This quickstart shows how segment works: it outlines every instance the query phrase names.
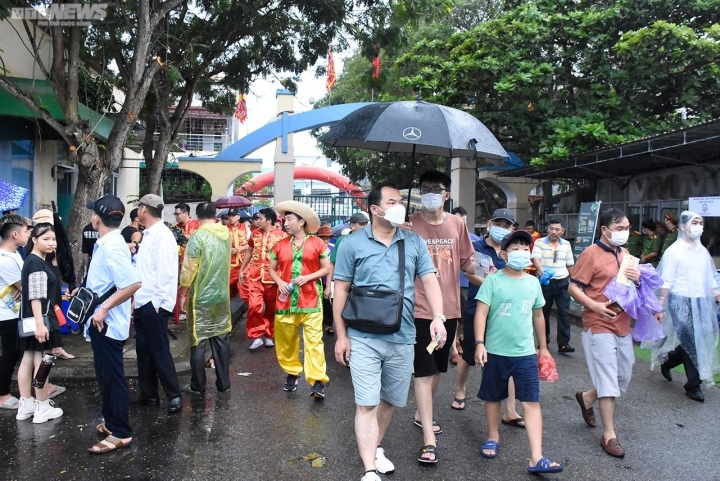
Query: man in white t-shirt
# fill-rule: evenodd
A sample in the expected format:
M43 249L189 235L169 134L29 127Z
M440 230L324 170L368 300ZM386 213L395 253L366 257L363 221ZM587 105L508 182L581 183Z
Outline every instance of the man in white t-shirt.
M18 333L17 326L19 315L21 296L21 274L23 261L17 249L26 245L30 236L31 221L19 215L6 215L0 219L0 282L0 339L3 353L0 357L0 408L7 409L17 409L19 403L18 399L10 394L10 387L14 370L22 355L17 346Z

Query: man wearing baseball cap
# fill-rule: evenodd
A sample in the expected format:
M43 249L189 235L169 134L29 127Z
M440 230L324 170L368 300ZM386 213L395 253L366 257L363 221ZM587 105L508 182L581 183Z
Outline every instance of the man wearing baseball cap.
M87 203L87 208L92 209L91 224L99 235L86 280L86 288L100 296L114 288L118 289L94 311L88 327L97 379L102 402L102 414L105 422L97 427L97 431L108 436L87 450L93 454L102 454L124 447L132 442L132 431L129 421L130 395L123 364L123 347L129 335L131 307L130 299L141 286L140 277L132 265L130 252L119 228L125 214L125 205L114 195L107 195Z
M162 220L162 213L165 206L161 198L154 194L147 194L141 198L138 204L138 220L145 227L142 245L136 257L136 266L143 284L135 296L134 324L136 332L136 343L140 396L135 402L141 405L159 406L158 380L162 386L169 402L168 410L171 414L180 411L182 407L181 389L170 350L167 329L168 320L175 307L178 285L178 250L174 235Z

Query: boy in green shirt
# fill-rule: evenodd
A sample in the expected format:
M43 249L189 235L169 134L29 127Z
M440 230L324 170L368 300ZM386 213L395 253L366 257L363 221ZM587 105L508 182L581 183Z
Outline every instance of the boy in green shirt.
M545 301L537 278L524 272L530 264L530 245L533 238L525 231L518 230L506 236L501 245L501 256L507 263L506 267L496 274L486 277L476 297L478 301L475 319L476 346L475 361L485 368L478 397L485 402L488 427L488 440L483 443L480 453L484 458L495 458L499 450L499 423L501 412L501 401L508 396L507 388L509 377L515 378L516 398L522 402L531 453L527 470L531 474L561 473L563 467L542 456L542 416L539 401L539 384L538 359L535 349L535 337L540 344L539 357L550 358L545 341L545 321L542 310Z

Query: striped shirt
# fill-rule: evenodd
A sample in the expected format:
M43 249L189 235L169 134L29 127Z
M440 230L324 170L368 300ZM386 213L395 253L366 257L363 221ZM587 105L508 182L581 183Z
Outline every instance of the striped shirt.
M567 267L575 264L570 242L561 238L559 240L560 244L557 250L550 242L549 236L536 239L532 252L531 259L540 259L542 269L552 268L555 271L553 279L562 279L568 277L569 273Z

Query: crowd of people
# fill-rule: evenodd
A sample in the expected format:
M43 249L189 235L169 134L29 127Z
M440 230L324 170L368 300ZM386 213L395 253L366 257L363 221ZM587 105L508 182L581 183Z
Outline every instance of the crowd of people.
M434 417L436 390L450 363L457 364L453 410L465 410L467 381L471 366L483 366L479 398L484 401L488 434L479 451L483 458L494 459L500 454L500 424L527 430L530 450L527 472L534 474L558 473L564 468L544 455L538 360L550 359L551 309L555 304L557 353L572 355L569 303L571 297L584 307L581 339L592 386L575 394L585 424L597 426L593 405L598 402L603 431L599 444L607 454L620 458L626 454L613 425L616 401L629 386L634 358L630 316L606 297L604 288L621 273L638 288L642 269L624 265L623 258L636 253L640 263L657 266L662 285L657 293L660 310L652 313L666 335L652 347L662 375L671 382L671 368L683 363L688 377L684 390L692 400L703 401L700 385L719 370L715 300L720 300L712 259L700 242L703 218L691 212L666 216L669 232L661 242L648 222L641 243L624 212L613 208L598 216L599 239L576 259L560 219L549 218L546 237L540 234L531 220L520 230L510 209L496 209L488 220L486 234L478 236L468 231L466 210L444 211L450 196L450 178L444 173L428 170L418 179L422 208L408 217L400 191L389 183L374 187L368 196L368 211L354 214L338 238L309 205L295 201L281 202L248 218L233 208L220 220L214 202L199 203L195 220L187 203L174 206L175 225L163 222L164 203L158 195L144 195L130 214L131 223L122 229L126 205L110 194L88 203L92 219L82 234L85 275L80 286L102 297L83 329L92 346L104 420L95 427L105 438L87 450L93 454L107 453L132 444L129 405L160 406L162 387L169 414L182 411L182 394L203 395L207 384L206 367L214 367L217 392L230 390L230 334L233 329L233 301L241 300L250 352L272 348L285 378L279 389L295 392L303 375L315 400L323 401L329 381L323 335L335 335L334 360L350 369L355 399L355 434L366 481L374 481L396 469L382 445L396 407L406 406L412 380L417 408L412 422L423 432L417 462L438 464L437 438L444 430ZM39 210L33 221L11 213L0 219L0 339L0 407L16 410L16 419L42 423L64 415L50 398L65 389L49 382L34 388L33 377L47 352L65 353L59 333L62 274L58 271L58 249L52 212ZM182 387L175 369L167 337L168 320L178 308L186 317L190 347L191 381ZM382 315L394 317L391 328L373 324L376 313L360 312L361 324L346 310L354 296L396 296L399 301ZM139 396L132 402L123 368L122 350L133 324L136 336ZM19 338L20 323L31 318L35 335ZM12 375L17 366L19 399L10 394ZM379 304L367 297L366 311ZM630 251L647 242L648 251Z

